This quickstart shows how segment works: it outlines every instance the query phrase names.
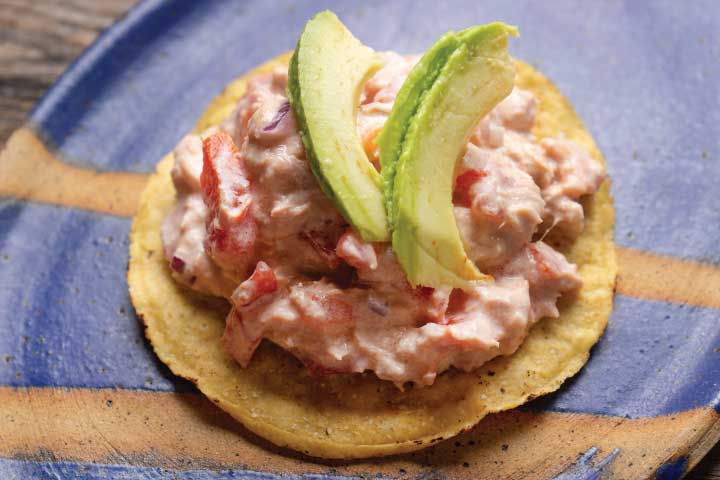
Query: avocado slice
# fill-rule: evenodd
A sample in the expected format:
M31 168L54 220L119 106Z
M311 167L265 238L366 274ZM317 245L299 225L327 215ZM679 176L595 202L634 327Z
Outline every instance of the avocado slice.
M392 111L376 141L379 152L383 190L385 194L385 203L389 224L393 226L394 220L392 194L397 162L402 150L402 144L412 117L416 112L425 94L434 83L451 54L462 44L454 32L448 32L438 39L413 68L398 92L394 102Z
M365 241L386 241L390 238L383 199L380 175L366 156L356 130L356 113L361 89L369 76L382 66L382 61L372 49L364 45L351 34L333 12L323 11L311 18L304 27L289 66L288 96L299 125L301 135L313 172L325 194L331 199L347 221L354 227Z
M452 194L457 162L465 149L469 134L478 121L511 92L514 84L514 67L507 51L508 35L517 35L516 28L500 23L468 28L456 35L462 44L452 52L430 89L425 92L415 114L410 118L396 165L397 172L392 185L392 196L394 227L392 238L393 248L412 285L420 285L434 287L447 286L470 288L471 281L488 279L466 255L453 213Z

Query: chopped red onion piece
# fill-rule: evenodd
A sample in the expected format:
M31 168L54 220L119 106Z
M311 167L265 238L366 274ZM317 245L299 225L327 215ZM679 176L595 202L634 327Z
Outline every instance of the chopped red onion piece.
M371 294L368 297L368 307L375 313L381 316L386 316L389 310L389 307L387 301L382 300L378 298Z
M281 106L270 123L263 128L263 132L273 131L285 117L290 109L290 104L286 100Z
M185 266L185 262L180 258L174 255L171 261L171 265L170 265L173 270L179 273L183 273Z

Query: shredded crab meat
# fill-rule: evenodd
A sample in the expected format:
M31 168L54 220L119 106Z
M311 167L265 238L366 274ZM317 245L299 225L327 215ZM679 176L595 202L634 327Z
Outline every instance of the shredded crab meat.
M540 189L527 173L517 168L515 162L493 150L482 149L470 144L461 162L455 188L454 197L455 205L454 209L455 217L469 256L482 270L503 264L520 248L531 239L541 221L545 203L542 198Z
M475 127L457 170L453 198L455 219L468 255L482 269L493 275L494 281L475 285L469 290L410 287L389 243L367 243L350 227L319 188L306 159L297 124L286 97L287 71L283 68L251 78L246 91L226 121L202 134L185 136L176 149L172 176L178 200L161 227L170 272L178 282L201 292L224 297L231 303L222 343L241 366L247 367L262 339L268 339L295 355L313 375L370 371L402 388L406 381L428 386L450 366L465 370L476 368L494 357L515 352L537 319L558 316L557 298L582 286L576 267L550 246L536 239L554 228L571 240L583 230L584 212L578 200L597 191L606 174L582 147L564 138L537 139L532 134L538 100L529 92L517 88ZM391 52L381 54L385 65L366 81L357 114L357 131L367 155L379 169L376 138L391 111L394 98L418 57L403 57Z

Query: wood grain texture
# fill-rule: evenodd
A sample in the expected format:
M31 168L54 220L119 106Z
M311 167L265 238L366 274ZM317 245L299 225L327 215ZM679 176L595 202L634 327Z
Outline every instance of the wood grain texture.
M0 144L4 144L12 132L24 122L26 114L52 83L97 35L125 12L136 0L0 0L0 100ZM687 478L694 480L720 480L720 446L716 446Z
M720 480L720 444L715 446L687 477L690 480Z
M0 142L4 143L12 131L24 122L26 114L52 83L79 54L94 40L98 33L119 18L136 0L0 0L0 88Z

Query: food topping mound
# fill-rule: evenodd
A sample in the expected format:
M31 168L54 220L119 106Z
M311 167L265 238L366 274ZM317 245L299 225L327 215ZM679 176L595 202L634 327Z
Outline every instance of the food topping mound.
M406 381L428 386L449 366L469 371L499 355L509 355L519 347L531 326L541 318L558 316L557 298L582 286L576 267L541 239L554 229L570 241L582 232L584 216L580 198L595 193L606 176L604 170L581 146L562 138L537 139L532 135L537 101L531 92L516 88L476 125L456 170L452 199L455 219L468 257L493 280L475 282L470 289L411 286L389 242L373 243L364 241L320 188L306 156L295 115L286 96L288 74L284 68L253 77L231 116L219 125L199 135L188 135L177 145L172 177L177 193L176 204L163 223L162 236L172 278L195 291L226 298L231 304L222 343L242 366L247 366L262 339L267 339L295 355L314 374L373 371L379 378L392 381L402 388ZM418 59L390 53L379 54L383 64L364 84L356 119L357 133L369 160L379 169L376 139L392 109L397 92Z

